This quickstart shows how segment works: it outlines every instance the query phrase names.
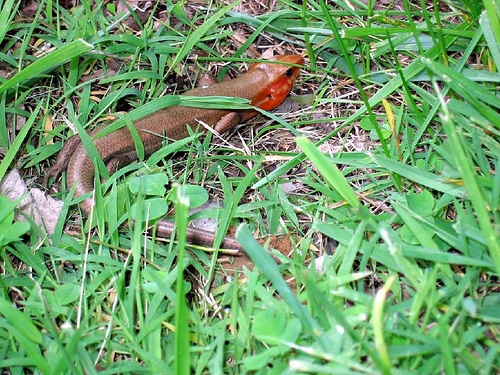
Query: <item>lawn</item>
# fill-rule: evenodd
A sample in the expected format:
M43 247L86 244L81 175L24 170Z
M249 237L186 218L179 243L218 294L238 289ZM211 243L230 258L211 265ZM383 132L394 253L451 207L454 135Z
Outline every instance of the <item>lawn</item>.
M172 1L4 0L0 2L0 310L0 366L6 374L143 374L500 374L500 0L416 0L200 1ZM61 148L73 134L80 133L85 146L92 143L84 133L104 124L130 126L135 119L180 101L178 94L193 88L202 72L233 78L245 73L251 63L269 58L273 54L301 54L306 61L288 99L274 111L264 111L219 137L201 126L183 140L164 140L162 149L148 156L137 142L138 160L110 174L94 151L96 167L95 208L88 217L80 211L74 188L67 186L65 175L41 184ZM194 219L212 222L216 242L210 248L186 243L187 224ZM184 104L208 108L250 108L244 99L218 97ZM160 239L154 225L165 214L176 220L176 238ZM235 237L243 249L222 249L224 235Z

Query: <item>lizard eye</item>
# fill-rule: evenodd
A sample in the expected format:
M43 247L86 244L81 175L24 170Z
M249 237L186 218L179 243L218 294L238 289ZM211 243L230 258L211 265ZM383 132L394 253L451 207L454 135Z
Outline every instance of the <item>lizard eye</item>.
M291 77L293 74L293 68L289 68L285 73L285 74L287 77Z

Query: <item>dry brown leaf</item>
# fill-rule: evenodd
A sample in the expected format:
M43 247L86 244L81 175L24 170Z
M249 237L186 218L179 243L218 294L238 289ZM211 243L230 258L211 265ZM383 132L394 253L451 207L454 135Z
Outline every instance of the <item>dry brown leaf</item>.
M3 180L0 184L0 193L6 196L13 201L26 196L18 205L18 209L22 211L25 215L33 217L37 225L41 228L45 227L48 234L53 234L62 205L62 201L54 199L38 188L34 188L28 190L18 170L14 168ZM16 212L16 221L26 221L26 218L21 214Z

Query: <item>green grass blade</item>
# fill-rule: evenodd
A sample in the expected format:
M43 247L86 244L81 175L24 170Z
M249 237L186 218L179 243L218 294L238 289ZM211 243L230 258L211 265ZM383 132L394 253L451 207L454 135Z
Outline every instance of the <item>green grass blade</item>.
M0 45L4 39L7 32L11 23L15 16L18 8L22 1L10 0L6 0L3 5L0 11Z
M380 167L385 168L406 178L412 181L420 184L432 189L458 197L463 197L465 193L465 188L445 182L445 179L430 172L419 169L391 159L385 158L384 156L375 154L370 154L372 158Z
M26 352L28 356L32 360L34 365L44 374L49 374L51 373L49 364L43 356L38 344L42 344L43 340L42 334L27 315L12 306L11 302L0 297L0 314L6 317L10 324L1 323L2 326L10 331L12 335L21 345L21 346Z
M12 306L12 302L4 300L3 298L0 298L0 308L1 314L9 320L12 325L18 329L21 333L27 337L32 341L36 343L41 344L43 340L42 334L28 317L20 311Z
M359 210L361 203L343 175L337 167L328 157L318 150L308 138L301 137L296 139L297 144L318 169L321 174L330 185L332 187L346 200L353 209Z
M384 315L383 313L385 301L387 294L391 289L391 286L395 280L395 276L391 276L384 285L377 293L373 305L372 318L375 340L375 348L378 353L382 367L382 374L391 374L392 365L384 335Z
M38 76L43 73L47 72L63 64L71 59L91 50L94 46L80 39L72 42L43 57L29 65L13 77L1 85L0 86L0 94L26 81Z
M449 336L450 327L442 320L437 323L438 325L439 335L441 346L441 350L443 361L443 373L453 375L457 374L456 370Z
M499 109L500 109L500 99L494 94L488 90L483 86L468 79L464 75L459 73L452 69L429 59L422 59L422 62L434 73L441 77L442 80L446 82L459 94L467 98L473 98L484 102ZM496 124L496 125L500 127L500 125Z
M39 112L43 104L41 100L35 109L30 116L28 120L19 133L16 137L14 141L10 146L5 156L0 164L0 182L4 176L19 150L28 133L31 129L37 118Z
M176 284L176 293L177 297L176 301L175 322L176 331L175 332L175 349L174 368L177 375L190 374L190 353L188 323L188 312L184 287L185 279L184 281L185 258L186 252L185 248L186 242L187 220L189 213L189 199L182 195L182 190L179 185L174 186L175 206L175 221L177 230L176 234L178 243L177 249L178 253L177 260L178 273Z
M480 19L480 26L489 49L489 51L497 69L497 71L500 66L500 49L498 39L496 39L494 33L491 21L490 22L489 16L488 18L484 12L483 13Z
M500 5L498 0L483 0L483 2L488 20L489 20L490 27L493 35L496 40L496 46L500 45ZM497 70L500 69L500 65L497 65Z
M222 17L230 10L240 2L240 0L238 0L229 4L222 8L207 20L200 26L188 37L175 57L167 73L168 74L171 69L176 69L177 65L193 50L193 48L201 39L215 24L218 20Z

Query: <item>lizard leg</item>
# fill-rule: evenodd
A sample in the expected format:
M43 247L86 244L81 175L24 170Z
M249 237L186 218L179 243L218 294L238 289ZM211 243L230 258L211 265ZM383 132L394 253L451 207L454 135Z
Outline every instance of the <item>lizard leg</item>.
M80 137L76 134L67 140L57 157L55 164L51 167L44 177L42 184L46 187L48 186L48 181L51 176L57 178L68 166L70 159L74 152L81 142Z
M221 118L216 124L214 129L220 134L225 133L225 132L230 130L231 129L236 125L241 122L242 118L240 112L231 112Z
M206 87L211 85L217 83L217 82L216 78L212 75L208 73L201 73L197 83L198 88L199 87Z

